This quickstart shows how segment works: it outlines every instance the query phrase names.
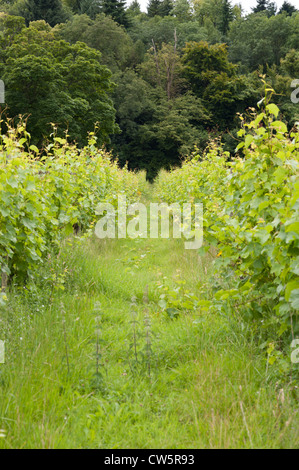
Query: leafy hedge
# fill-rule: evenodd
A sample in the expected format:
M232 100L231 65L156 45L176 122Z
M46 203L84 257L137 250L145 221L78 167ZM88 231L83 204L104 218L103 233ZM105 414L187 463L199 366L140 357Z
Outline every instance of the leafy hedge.
M266 102L264 112L253 113L252 120L247 124L241 116L242 124L239 135L243 139L236 149L243 152L243 156L229 161L226 154L216 147L210 149L203 158L196 154L184 163L181 169L176 169L170 173L161 172L157 185L159 196L164 202L202 202L204 206L204 245L201 249L202 254L209 251L214 253L215 278L222 280L209 303L209 309L219 309L223 312L232 312L251 322L260 330L275 332L275 339L284 335L294 336L298 332L299 290L299 180L298 176L299 154L299 133L297 128L288 134L286 125L278 119L279 110L275 104ZM275 360L278 353L272 344L270 348L271 361Z
M59 246L61 239L72 232L75 224L83 230L88 229L96 219L95 210L98 203L103 201L117 203L118 193L126 193L128 200L136 200L138 196L138 176L125 168L121 170L110 159L108 154L96 148L96 138L91 132L88 145L82 149L69 145L64 138L54 137L53 143L48 146L46 155L41 158L36 147L32 144L28 153L23 146L28 142L29 136L22 124L16 129L10 129L8 133L2 136L0 150L0 265L3 273L10 275L17 273L22 276L32 275L37 264L40 263L53 245Z

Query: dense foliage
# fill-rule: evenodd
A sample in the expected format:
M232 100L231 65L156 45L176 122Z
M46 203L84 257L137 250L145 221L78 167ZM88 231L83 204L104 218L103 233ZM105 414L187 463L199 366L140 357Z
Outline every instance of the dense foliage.
M286 337L292 339L299 331L298 313L299 309L299 155L299 137L298 128L294 128L289 134L285 124L278 119L279 110L276 105L265 100L264 110L253 114L249 123L242 118L242 126L238 133L243 138L237 149L243 149L243 158L237 157L228 162L221 148L214 146L202 157L197 153L179 169L161 174L158 183L159 195L163 201L184 203L191 201L204 203L204 245L201 250L202 254L209 252L215 256L212 298L203 301L202 308L213 310L218 309L225 314L229 313L251 322L258 332L264 331L268 341L274 339L279 346L279 338ZM275 360L280 351L275 351L272 342L270 341L271 362Z
M249 15L229 0L149 0L146 14L135 0L127 7L125 0L0 0L0 97L6 102L0 103L0 448L109 448L218 447L225 448L298 447L298 412L299 328L299 11L286 0L278 11L273 0L257 0ZM127 238L122 230L125 224L117 203L125 195L128 203L160 201L181 206L198 203L203 204L203 245L190 251L177 236L157 240L135 215L141 205L130 205ZM108 234L113 216L101 218L100 203L112 203L119 227ZM98 240L101 223L107 237L120 240ZM140 238L130 237L138 225Z
M67 144L66 140L55 136L52 143L48 145L46 154L41 159L37 147L31 144L28 152L23 149L30 137L21 122L16 129L11 128L8 133L1 138L0 157L0 263L2 271L11 276L18 273L19 279L32 274L37 263L41 262L52 248L58 248L61 241L65 236L73 232L73 226L84 231L91 227L96 218L95 210L99 202L117 203L117 194L125 193L129 201L138 199L138 179L134 173L119 169L116 163L112 163L108 154L96 148L96 137L90 133L88 145L80 150L75 146Z
M62 40L55 40L53 30L43 21L32 22L27 29L19 17L3 17L2 21L4 32L2 43L0 68L2 77L6 86L6 99L9 104L9 112L12 116L29 115L27 128L32 137L32 142L40 148L51 131L51 121L57 125L61 135L67 128L72 140L76 140L80 145L85 144L87 132L93 130L96 122L100 122L98 133L100 145L110 140L108 136L118 130L115 124L115 112L109 94L112 90L111 73L106 66L101 65L101 56L99 52L87 46L82 41L72 45Z
M150 0L146 14L135 0L126 8L123 0L50 0L43 2L36 0L1 0L0 5L2 12L0 27L0 74L6 85L6 113L10 118L29 113L28 126L32 141L41 149L49 132L51 122L58 126L58 133L61 138L66 128L80 146L85 145L87 132L94 130L94 124L98 121L98 145L105 143L122 165L128 162L129 168L145 168L151 181L162 167L168 168L172 165L180 165L182 158L191 153L196 145L202 151L211 138L220 137L228 152L234 151L237 128L236 114L256 105L263 92L258 75L265 72L277 94L273 99L283 113L282 119L290 129L298 118L297 107L290 101L291 83L297 78L299 13L292 4L286 1L278 12L272 1L258 1L250 14L245 15L239 6L232 6L230 0Z

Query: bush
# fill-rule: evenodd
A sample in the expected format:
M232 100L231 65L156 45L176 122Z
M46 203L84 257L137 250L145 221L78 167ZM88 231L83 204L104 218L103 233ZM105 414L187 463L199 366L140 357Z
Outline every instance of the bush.
M169 202L202 202L204 206L204 233L205 245L201 249L202 254L209 251L217 254L214 260L214 288L214 294L209 305L210 310L217 309L226 314L231 313L251 322L259 333L266 332L267 339L265 346L272 340L279 345L283 338L292 339L298 331L299 291L299 184L298 176L299 148L299 135L297 127L289 134L285 123L278 120L279 108L270 101L266 93L263 112L254 112L250 123L246 123L242 117L242 125L238 135L244 139L235 150L244 152L242 158L237 156L229 162L225 153L219 147L211 148L203 158L197 155L184 163L182 168L169 173L162 173L158 180L158 191L160 198ZM272 345L268 351L272 363L279 354Z

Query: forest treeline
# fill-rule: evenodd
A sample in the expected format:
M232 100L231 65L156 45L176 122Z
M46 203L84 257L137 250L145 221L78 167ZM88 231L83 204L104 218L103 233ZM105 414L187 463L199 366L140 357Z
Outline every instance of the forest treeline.
M221 139L225 150L233 152L238 143L238 114L256 105L263 95L263 86L259 75L266 74L268 83L277 91L274 100L283 114L283 119L290 129L298 119L297 105L291 101L292 81L299 78L299 12L286 0L279 11L274 2L258 0L252 13L245 15L240 6L233 6L229 0L149 0L147 13L141 12L139 2L135 0L127 7L124 0L1 0L0 5L0 78L5 82L5 104L1 104L3 128L7 119L27 116L27 129L31 137L30 143L41 149L46 146L51 132L63 137L67 129L69 140L77 142L80 147L86 144L88 132L95 129L99 146L105 145L123 166L127 161L130 169L146 169L151 180L160 169L176 165L196 147L203 150L210 139Z

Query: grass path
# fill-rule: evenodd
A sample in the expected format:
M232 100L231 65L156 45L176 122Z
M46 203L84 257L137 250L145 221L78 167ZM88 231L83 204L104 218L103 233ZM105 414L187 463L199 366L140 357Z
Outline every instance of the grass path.
M6 363L0 365L0 428L3 429L0 448L162 448L167 449L198 448L293 448L299 445L298 420L291 393L277 387L250 333L242 325L221 316L205 314L192 307L193 299L205 285L212 261L200 258L191 250L185 250L181 240L105 240L88 239L74 244L66 243L58 257L53 257L40 273L38 281L24 289L13 288L9 296L9 305L1 314L1 333L6 341ZM189 307L173 319L163 311L165 300ZM137 298L132 306L132 297Z

